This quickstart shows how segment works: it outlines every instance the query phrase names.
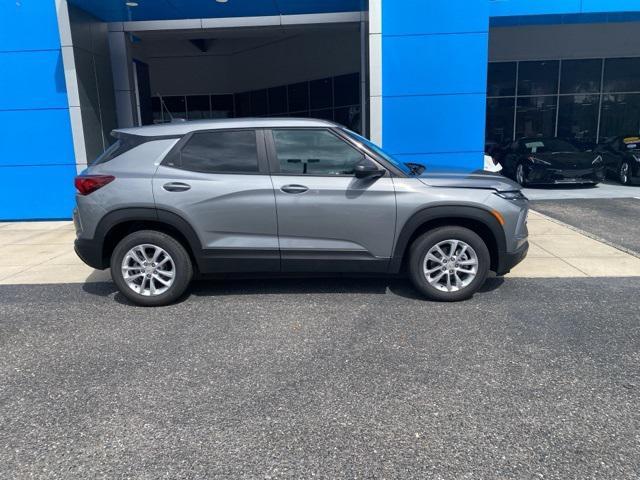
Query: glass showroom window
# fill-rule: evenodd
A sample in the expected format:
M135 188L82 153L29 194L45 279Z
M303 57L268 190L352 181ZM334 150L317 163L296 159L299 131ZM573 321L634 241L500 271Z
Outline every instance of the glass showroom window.
M554 137L555 135L557 100L557 96L541 96L537 97L519 97L518 100L516 118L516 138L543 136L544 137Z
M487 119L486 140L502 143L525 136L556 136L575 140L585 144L595 143L611 136L640 134L640 58L613 58L609 59L588 59L548 61L495 62L489 64L487 94Z
M621 135L635 135L640 133L640 94L604 94L602 102L602 108L600 134L600 140L610 137Z

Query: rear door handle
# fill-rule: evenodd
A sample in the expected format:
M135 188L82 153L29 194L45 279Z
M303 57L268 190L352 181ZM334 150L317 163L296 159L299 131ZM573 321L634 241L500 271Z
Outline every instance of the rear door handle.
M167 191L172 192L181 192L185 191L190 190L191 186L185 183L177 182L171 182L164 185L163 184L163 188Z
M306 192L309 190L308 187L301 185L297 185L293 184L295 185L286 185L282 187L281 186L281 191L285 193L292 194L301 194Z

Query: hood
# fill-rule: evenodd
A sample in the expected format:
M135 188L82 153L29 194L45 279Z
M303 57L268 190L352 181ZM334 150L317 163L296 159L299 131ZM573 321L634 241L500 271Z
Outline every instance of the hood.
M445 170L435 170L427 168L419 177L420 181L428 186L452 188L468 188L483 189L499 191L517 191L521 189L519 185L511 180L501 175L480 170L472 172L467 171Z
M590 168L594 159L596 158L597 154L592 153L572 152L554 152L550 153L540 153L532 154L533 157L549 162L552 168L563 169L569 169L576 168L581 169Z

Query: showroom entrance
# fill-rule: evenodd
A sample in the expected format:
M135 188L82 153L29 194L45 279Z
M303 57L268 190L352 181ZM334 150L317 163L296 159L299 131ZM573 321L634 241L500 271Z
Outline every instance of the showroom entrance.
M360 25L355 23L328 25L309 25L302 27L273 27L176 31L133 32L132 55L136 72L136 94L139 98L138 124L165 122L182 118L189 120L216 118L278 116L312 117L335 121L360 132L363 128L362 97L366 94L361 83L361 60Z
M73 134L79 170L105 150L113 141L109 133L115 128L164 123L172 121L243 117L289 116L318 118L334 121L360 133L368 134L368 29L366 12L356 11L304 15L117 22L106 22L70 2L68 8L72 47L65 59L66 76L69 91Z

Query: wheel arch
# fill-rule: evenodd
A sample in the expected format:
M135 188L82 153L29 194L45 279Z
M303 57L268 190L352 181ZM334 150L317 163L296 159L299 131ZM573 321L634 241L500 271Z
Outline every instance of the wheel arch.
M501 259L506 251L506 240L504 230L496 218L487 210L478 207L450 205L446 206L427 207L413 214L402 228L398 237L390 264L390 273L398 273L406 263L409 247L419 236L433 229L445 226L457 226L467 228L473 231L481 237L489 250L491 261L490 270L495 271L501 270Z
M193 263L194 267L198 265L198 253L201 249L201 243L194 229L184 218L172 212L150 208L126 208L113 211L106 215L97 226L94 238L101 239L100 249L102 268L107 268L109 264L111 255L118 242L131 233L142 230L156 230L170 235L183 245L187 251Z

